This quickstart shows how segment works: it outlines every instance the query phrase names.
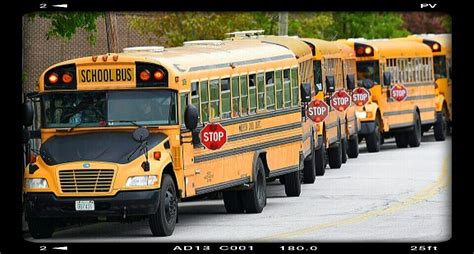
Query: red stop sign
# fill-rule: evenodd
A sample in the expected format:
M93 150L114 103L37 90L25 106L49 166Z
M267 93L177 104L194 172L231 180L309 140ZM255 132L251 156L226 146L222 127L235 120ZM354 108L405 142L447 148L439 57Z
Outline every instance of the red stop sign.
M328 115L329 111L329 107L325 102L321 100L315 99L308 104L306 111L306 115L313 121L317 123L324 121L324 120Z
M357 87L359 88L354 89L352 93L352 100L356 106L364 106L369 100L370 94L368 90L362 87Z
M345 111L351 104L351 97L345 90L341 89L341 90L334 92L332 96L331 95L331 100L330 102L332 107L341 112Z
M404 85L400 84L396 84L390 88L390 94L392 98L396 101L400 102L406 99L408 92L407 88Z
M209 123L205 125L205 126L200 132L200 139L202 144L207 148L211 150L215 150L219 149L226 143L227 139L227 135L226 131L222 126L221 124L217 123Z

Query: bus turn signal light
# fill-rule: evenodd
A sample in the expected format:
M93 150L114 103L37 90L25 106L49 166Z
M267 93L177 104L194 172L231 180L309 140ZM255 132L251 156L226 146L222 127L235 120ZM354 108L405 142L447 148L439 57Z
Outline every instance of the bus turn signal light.
M372 52L372 48L370 47L366 47L364 50L364 51L366 55L370 55Z
M58 74L57 74L53 72L53 73L50 74L48 78L48 81L52 84L56 84L58 82L59 78L58 79Z
M161 158L161 152L157 151L153 153L153 158L156 160L160 160Z
M163 71L160 70L156 70L154 73L154 79L158 81L160 81L164 78L164 74Z
M71 83L73 79L73 78L72 74L68 73L64 73L62 76L62 81L67 84Z
M148 81L150 78L150 72L146 69L140 72L140 79L143 81Z

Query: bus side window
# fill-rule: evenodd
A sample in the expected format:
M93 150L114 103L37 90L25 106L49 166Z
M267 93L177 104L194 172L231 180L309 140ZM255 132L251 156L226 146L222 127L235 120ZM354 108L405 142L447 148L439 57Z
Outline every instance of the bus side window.
M219 79L215 79L210 81L210 119L220 118L220 106L219 104L220 100L219 96L220 92L219 87Z
M228 78L223 78L225 79L221 79L221 90L222 110L222 117L223 119L230 118L231 110L231 100L230 95L231 97L230 90L230 79Z
M298 71L296 67L291 69L291 83L292 97L291 95L292 102L292 106L296 106L298 105L299 93L298 75Z
M239 84L239 79L237 76L233 76L235 77L232 77L232 84L231 82L232 90L232 115L233 117L237 117L240 116L240 103Z
M290 107L291 105L291 97L290 78L290 69L287 69L283 70L283 77L284 95L283 93L284 101L284 107Z
M256 113L257 103L256 81L256 74L253 74L249 75L249 95L250 109L250 113L252 114Z
M184 115L186 107L189 103L189 93L181 93L180 96L180 111L181 121L181 125L184 126Z
M265 73L266 87L266 101L267 109L270 110L274 110L275 108L275 91L274 76L274 72L267 72Z
M207 80L205 81L201 81L200 84L200 89L201 107L201 111L202 123L208 122L209 118L209 110L208 91L208 82Z
M246 75L241 75L240 77L240 81L241 103L241 107L242 111L241 111L243 115L248 114L248 108L249 110L248 101L248 82L247 80L248 76Z
M283 104L283 93L282 70L278 70L275 72L276 88L276 103L277 109L278 109L282 108Z
M265 109L265 91L264 74L262 73L258 73L257 75L257 79L258 97L258 109L261 110Z
M198 86L199 88L199 83L197 82L192 82L191 85L191 103L197 108L198 112L199 115L200 113L200 107L199 96L199 92ZM201 116L198 117L201 119Z

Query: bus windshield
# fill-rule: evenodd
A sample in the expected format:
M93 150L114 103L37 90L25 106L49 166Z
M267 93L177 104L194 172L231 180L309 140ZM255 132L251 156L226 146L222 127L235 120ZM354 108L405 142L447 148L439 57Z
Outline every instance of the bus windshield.
M379 62L377 61L358 61L357 64L357 77L359 86L371 86L375 85L380 84L379 69Z
M435 78L437 79L441 78L445 78L447 77L446 68L446 57L444 56L434 56L433 58L434 70Z
M42 108L43 128L50 128L95 127L114 126L143 125L172 125L177 124L176 101L176 92L169 90L147 90L135 91L81 92L47 93L42 96Z

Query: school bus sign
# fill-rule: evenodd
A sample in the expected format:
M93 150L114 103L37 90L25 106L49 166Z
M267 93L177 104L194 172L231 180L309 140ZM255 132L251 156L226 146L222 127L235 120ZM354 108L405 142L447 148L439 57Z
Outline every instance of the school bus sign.
M201 130L200 135L200 139L202 144L207 148L211 150L215 150L219 149L226 143L227 139L227 135L226 131L222 126L221 124L217 123L209 123Z

